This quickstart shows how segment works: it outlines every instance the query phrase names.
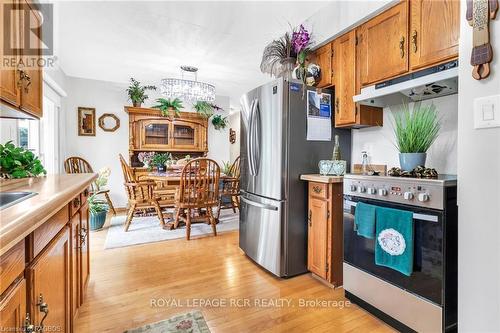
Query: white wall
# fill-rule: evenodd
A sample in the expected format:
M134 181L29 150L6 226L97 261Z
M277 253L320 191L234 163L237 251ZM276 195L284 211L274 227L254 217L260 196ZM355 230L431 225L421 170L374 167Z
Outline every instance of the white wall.
M116 207L125 207L127 202L123 186L123 177L118 157L120 153L128 160L128 116L123 107L130 104L125 93L126 85L115 83L70 77L66 77L66 89L68 95L65 101L65 133L60 136L64 139L65 158L72 156L80 156L86 159L96 171L103 167L110 167L112 171L108 185L112 199ZM96 118L105 113L114 113L120 120L122 126L114 132L105 132L96 125L96 137L77 136L77 110L79 106L96 108ZM229 128L217 132L209 120L208 143L209 151L208 156L218 162L229 160ZM229 97L223 96L217 96L216 103L225 110L229 110ZM147 107L155 104L154 99L159 97L159 93L150 93L150 99L143 105ZM190 108L188 104L184 105Z
M17 134L17 119L1 118L0 121L0 144L4 144L9 141L12 141L16 146L18 141Z
M426 166L434 168L441 174L457 174L457 143L458 99L457 95L451 95L421 102L425 104L433 103L436 107L440 118L442 127L439 136L427 153L427 157ZM384 123L383 127L374 127L352 131L352 163L361 164L362 156L361 151L368 151L370 164L387 164L388 168L395 167L399 167L399 153L394 144L395 140L391 110L399 112L401 105L384 108ZM414 104L410 104L410 109L413 105Z
M358 0L340 0L333 1L310 17L304 22L305 26L311 30L313 34L314 40L317 44L322 44L327 41L333 40L333 38L347 31L381 12L385 9L398 2L394 0L372 0L368 1Z
M458 320L459 330L463 332L500 332L500 189L500 128L473 130L473 100L478 97L500 94L500 17L490 23L490 38L493 49L494 60L491 64L491 76L485 80L477 81L471 77L472 68L469 64L472 45L472 29L465 20L466 2L461 0L460 62L458 117L458 157L459 251L459 272L458 276L459 292L459 307Z

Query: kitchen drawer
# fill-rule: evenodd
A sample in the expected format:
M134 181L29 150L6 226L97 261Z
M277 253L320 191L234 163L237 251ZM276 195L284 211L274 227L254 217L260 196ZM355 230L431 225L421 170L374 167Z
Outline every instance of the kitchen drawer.
M309 196L317 197L321 198L328 199L329 195L328 194L328 184L315 182L309 182Z
M81 195L77 195L69 204L69 208L70 216L68 217L71 217L77 213L80 208L82 204L82 202ZM69 219L68 220L69 222Z
M11 284L23 273L25 266L25 243L24 239L17 244L0 257L0 295L4 293Z
M30 260L36 257L63 228L69 221L68 208L69 207L65 206L42 225L33 232L30 237L31 247ZM69 203L72 204L73 202Z

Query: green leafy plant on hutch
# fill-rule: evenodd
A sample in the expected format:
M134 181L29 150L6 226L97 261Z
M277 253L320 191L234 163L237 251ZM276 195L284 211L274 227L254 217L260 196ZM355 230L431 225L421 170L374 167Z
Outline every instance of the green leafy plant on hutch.
M227 127L228 123L227 117L223 117L222 115L214 115L212 119L212 123L214 126L216 130L221 130Z
M156 101L158 104L152 107L160 110L163 116L167 117L171 117L172 115L176 117L180 117L180 111L183 107L182 101L178 98L172 99L158 98Z
M152 85L141 86L140 82L131 77L130 82L131 82L130 86L126 90L130 100L132 101L134 107L140 107L143 102L147 99L148 99L148 95L146 93L147 90L156 90L156 87Z
M11 140L4 144L5 145L0 144L0 174L1 178L21 178L36 177L47 173L38 157L30 151L24 148L15 146Z

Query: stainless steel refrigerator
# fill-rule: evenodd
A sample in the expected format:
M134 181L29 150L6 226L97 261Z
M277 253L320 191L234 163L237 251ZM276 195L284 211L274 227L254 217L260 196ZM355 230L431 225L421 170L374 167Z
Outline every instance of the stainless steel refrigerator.
M265 269L279 277L288 277L307 272L307 184L299 179L301 173L318 173L318 162L323 159L330 159L333 151L333 136L339 134L342 157L350 166L351 136L350 130L332 128L332 141L307 141L307 96L302 100L302 86L299 82L277 79L255 89L242 96L240 153L241 157L241 199L239 245L246 255ZM332 104L334 99L333 91L323 91L331 93ZM334 113L332 105L332 118Z

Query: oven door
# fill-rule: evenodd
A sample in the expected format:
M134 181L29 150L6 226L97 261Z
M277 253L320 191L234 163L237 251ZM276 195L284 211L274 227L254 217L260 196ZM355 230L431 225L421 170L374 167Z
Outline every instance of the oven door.
M443 212L435 210L419 208L356 197L344 196L344 262L418 296L426 299L438 305L443 305L443 270ZM357 235L354 224L357 202L363 202L373 205L411 211L414 217L414 257L413 272L411 276L407 276L393 269L375 264L375 239L368 239Z

